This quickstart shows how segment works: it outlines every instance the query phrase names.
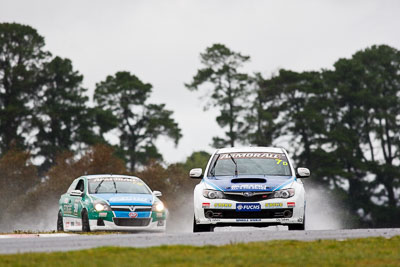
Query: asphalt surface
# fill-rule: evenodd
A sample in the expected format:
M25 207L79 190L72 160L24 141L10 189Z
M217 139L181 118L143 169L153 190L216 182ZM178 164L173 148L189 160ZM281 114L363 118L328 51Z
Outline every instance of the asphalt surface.
M342 240L355 238L372 237L380 236L389 238L400 234L400 228L394 228L390 229L363 229L341 230L319 230L297 231L268 231L264 230L238 231L225 231L209 233L177 233L173 234L153 233L108 234L104 235L45 235L41 236L35 235L16 235L0 238L0 254L8 254L32 252L48 252L78 250L106 246L137 247L147 247L163 245L192 245L196 246L211 245L220 245L261 241L280 240L295 240L308 241L322 239L331 239Z

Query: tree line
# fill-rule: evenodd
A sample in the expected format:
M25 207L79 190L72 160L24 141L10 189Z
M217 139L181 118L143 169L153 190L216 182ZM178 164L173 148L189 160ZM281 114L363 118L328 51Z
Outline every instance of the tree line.
M201 67L185 86L190 90L206 91L208 101L204 109L215 108L221 112L216 119L218 125L226 131L224 136L215 136L212 141L214 147L245 145L272 146L281 145L287 148L298 166L305 166L311 169L312 177L305 185L321 187L326 194L334 195L351 214L358 226L388 227L400 225L400 209L399 205L400 183L399 153L400 141L400 51L386 45L373 46L357 52L350 59L340 59L329 69L299 72L282 69L276 74L266 77L260 73L245 73L242 67L251 60L249 56L232 50L222 44L213 44L200 54ZM191 192L194 183L186 178L189 167L204 167L209 156L206 152L195 152L185 162L162 166L162 157L154 143L159 136L166 136L177 144L182 135L178 124L164 104L152 104L149 100L153 85L142 81L135 75L126 71L118 72L97 83L92 98L89 102L88 90L82 86L83 77L73 66L71 60L53 55L45 49L44 39L30 26L13 23L1 23L0 28L0 198L8 203L37 203L41 201L55 201L71 181L79 175L104 172L134 174L142 178L154 188L166 192L167 204L177 213L187 201L172 197L178 192ZM120 142L112 147L105 138L110 133L115 134ZM8 206L9 215L13 209L17 204Z
M179 126L173 117L173 112L167 109L164 104L148 103L152 90L152 84L141 81L137 76L126 71L118 72L97 83L93 97L93 106L89 102L87 89L82 86L83 76L74 68L70 59L54 56L44 49L45 43L44 39L33 27L14 23L1 23L0 29L0 153L4 154L13 146L31 151L32 156L43 161L40 165L40 171L45 172L54 164L57 154L69 150L76 151L98 143L108 143L104 136L112 131L120 139L115 152L124 160L133 172L138 165L144 164L150 159L163 159L153 142L162 135L170 138L177 144L182 135Z

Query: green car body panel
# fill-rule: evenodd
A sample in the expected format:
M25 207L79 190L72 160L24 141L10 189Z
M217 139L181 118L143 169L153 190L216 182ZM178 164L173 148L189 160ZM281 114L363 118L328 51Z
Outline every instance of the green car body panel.
M111 175L92 175L82 176L74 180L65 194L61 195L59 202L59 220L58 224L63 226L58 226L58 230L71 231L81 231L84 223L82 216L86 212L90 230L142 230L165 231L168 211L164 207L157 195L162 195L157 191L152 192L148 186L140 179L133 176ZM133 193L101 192L102 187L111 187L114 183L115 191L123 189L128 185L133 188L138 188L144 192L137 194ZM94 191L93 186L99 187ZM96 208L96 205L103 209ZM93 183L92 188L90 183Z

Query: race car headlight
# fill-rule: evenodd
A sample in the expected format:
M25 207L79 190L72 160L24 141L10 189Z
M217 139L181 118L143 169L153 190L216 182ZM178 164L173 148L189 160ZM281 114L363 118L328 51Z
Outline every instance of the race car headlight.
M157 202L153 204L152 209L153 211L162 212L165 208L163 203L161 202Z
M275 191L272 197L273 198L288 198L294 196L295 192L295 189L291 188L287 189L285 189L277 191Z
M204 189L203 191L203 195L205 198L214 199L223 199L225 198L225 194L221 191L212 190L208 189Z
M111 207L106 203L102 201L95 201L94 204L94 209L99 212L102 211L111 211Z

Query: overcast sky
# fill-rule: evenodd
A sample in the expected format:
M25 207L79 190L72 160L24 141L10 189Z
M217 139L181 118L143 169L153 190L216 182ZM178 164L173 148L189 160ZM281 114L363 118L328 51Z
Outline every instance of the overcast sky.
M363 49L374 44L387 44L400 50L400 1L337 0L293 1L278 0L274 1L250 0L162 0L158 1L146 0L141 1L131 0L70 0L66 1L48 0L0 0L0 22L14 22L27 24L37 29L46 41L46 49L59 56L71 59L75 68L84 75L84 85L92 94L96 83L119 71L129 71L154 86L151 102L164 103L171 109L183 132L183 137L176 149L171 141L161 138L157 143L167 163L182 161L194 151L201 150L214 151L209 145L213 136L223 133L214 120L218 110L203 111L204 100L198 98L204 94L189 92L183 84L190 81L200 66L199 53L215 42L222 43L235 50L251 56L251 62L245 67L248 72L261 72L267 77L281 68L298 71L330 68L338 58L349 57L358 50Z

